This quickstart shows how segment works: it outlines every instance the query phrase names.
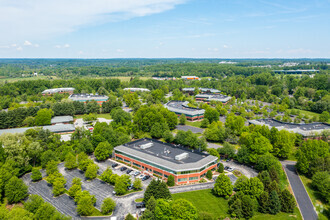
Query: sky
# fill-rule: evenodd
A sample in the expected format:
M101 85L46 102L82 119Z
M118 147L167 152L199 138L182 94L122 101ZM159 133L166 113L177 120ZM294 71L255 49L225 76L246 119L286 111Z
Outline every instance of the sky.
M0 0L0 58L179 58L183 57L188 58L330 58L330 0Z

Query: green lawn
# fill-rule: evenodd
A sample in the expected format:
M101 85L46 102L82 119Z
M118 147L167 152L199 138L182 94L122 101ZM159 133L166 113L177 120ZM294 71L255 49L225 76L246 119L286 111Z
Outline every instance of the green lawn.
M0 83L3 82L7 81L9 83L18 82L16 81L21 81L38 80L51 80L58 79L58 77L54 76L39 76L37 77L19 77L15 78L7 77L0 77Z
M221 197L217 197L212 194L210 189L205 189L207 190L203 190L187 192L182 193L172 194L173 199L185 199L189 201L201 212L206 212L211 214L215 219L229 217L228 210L228 201ZM301 220L302 218L297 207L294 213L279 213L276 215L257 213L253 216L252 220L265 220L263 219L272 220L286 220L297 219Z
M187 125L200 128L201 122L202 121L196 121L194 122L190 121L186 121L186 125Z
M205 189L207 190L203 190L187 192L182 193L172 194L173 199L185 199L191 202L198 210L203 212L207 212L213 215L214 218L221 218L221 219L227 216L229 216L229 214L227 214L228 210L228 205L227 201L223 198L221 197L217 197L212 194L210 189Z
M330 206L325 204L319 199L318 198L317 192L311 187L311 184L312 180L303 175L299 175L303 183L308 194L311 199L313 204L317 211L318 212L322 211L322 209L330 209ZM319 218L322 219L327 219L323 214L319 214Z
M107 114L97 114L97 118L100 118L111 119L110 113L105 113ZM76 119L83 118L83 115L75 115L74 118Z
M131 79L131 77L121 76L106 77L90 76L86 76L81 78L85 78L100 79L118 79L123 82L129 82ZM141 80L147 80L152 78L150 77L146 77L132 76L132 78L139 78Z

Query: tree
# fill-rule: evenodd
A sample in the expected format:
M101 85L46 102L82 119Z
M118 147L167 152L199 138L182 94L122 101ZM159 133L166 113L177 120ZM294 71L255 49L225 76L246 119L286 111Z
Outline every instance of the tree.
M170 188L171 187L175 185L175 180L173 175L169 175L167 179L167 184Z
M107 142L109 141L107 141L99 143L94 152L94 154L97 159L97 160L102 161L106 159L112 154L112 150L111 145Z
M115 190L118 196L119 195L124 195L127 191L127 187L131 185L131 181L129 176L125 174L123 175L122 175L116 179L115 186Z
M158 180L152 179L152 180L148 186L144 194L144 201L146 204L152 195L156 200L163 198L161 199L171 199L172 197L170 192L165 182Z
M258 200L259 204L259 212L263 213L267 213L268 212L269 202L269 196L268 192L263 191Z
M206 118L204 118L201 123L201 128L207 128L208 127L210 123L208 119Z
M77 193L81 192L82 188L81 185L82 185L81 183L81 179L77 177L74 177L72 183L72 184L69 190L68 189L68 193L70 197L75 198L77 194Z
M286 189L284 189L281 193L280 195L281 209L282 212L293 213L296 206L296 202L294 196Z
M92 163L89 165L88 166L86 170L85 175L86 178L91 180L96 178L97 177L97 173L99 168L96 164Z
M209 123L210 123L214 122L219 121L219 116L220 116L218 111L215 109L210 107L206 109L204 114L204 118L208 119Z
M133 187L137 190L138 190L142 189L142 183L141 179L137 178L136 178L133 183Z
M227 142L224 143L222 148L218 148L218 150L219 154L225 157L226 158L233 158L235 155L235 147Z
M156 123L151 127L150 134L152 137L158 139L162 137L163 136L164 128L164 124L158 123L158 122Z
M181 125L185 125L187 120L185 114L181 114L179 118L179 124Z
M10 204L19 202L21 200L27 197L28 187L24 184L23 180L20 179L15 176L14 176L9 179L5 186L5 196L7 197L8 201Z
M177 199L172 202L170 206L171 206L171 208L173 219L190 220L197 220L198 216L198 213L196 207L194 207L192 203L184 199Z
M217 170L217 172L222 173L224 172L224 165L221 163L220 162Z
M89 165L94 163L93 160L89 159L90 158L86 155L88 154L82 153L81 152L78 156L78 168L83 171L87 171L86 170Z
M206 174L206 178L210 180L211 180L213 175L211 170L208 170Z
M164 140L168 143L171 143L175 140L174 139L172 132L170 130L166 130L163 135Z
M65 158L65 167L70 170L73 169L77 168L78 166L76 156L75 157L72 153L68 153Z
M322 122L328 122L330 118L330 113L328 111L324 111L320 114L319 119L319 121Z
M237 198L230 206L229 209L229 213L231 213L232 217L241 218L243 217L242 203L241 199Z
M312 187L318 191L321 197L322 198L327 202L329 202L330 200L330 173L325 171L321 172L317 172L313 175L312 180Z
M101 174L100 179L105 182L110 183L110 179L112 175L112 169L110 167L106 167L108 168Z
M64 193L66 190L64 186L66 182L65 178L61 177L63 178L58 178L54 181L53 186L53 194L54 196L58 196Z
M32 181L36 182L37 181L41 180L42 179L42 175L39 169L37 168L32 168L32 173L31 177Z
M212 141L219 142L223 142L226 138L227 136L225 128L223 126L222 122L212 122L207 129L206 128L204 134L206 139Z
M269 208L268 206L269 212L270 214L274 214L274 215L280 212L281 210L281 203L279 198L277 192L273 190L273 191L270 192L269 201Z
M101 213L105 215L108 214L110 214L114 209L116 205L115 201L113 199L109 198L105 198L103 201L101 208Z
M115 107L117 108L112 109L110 114L114 122L117 124L123 125L130 121L131 121L132 117L131 119L131 114L125 111L120 107Z
M137 219L133 217L131 213L130 212L127 216L126 214L125 220L134 220Z
M37 113L36 118L35 116L35 121L36 125L40 126L45 125L47 125L51 124L51 119L54 113L51 109L43 108L45 109L40 109Z
M83 195L79 197L79 200L77 204L77 211L79 215L83 216L87 216L91 215L94 209L94 208L93 204L95 203L93 199L90 195Z
M37 195L30 195L28 200L25 202L24 203L24 208L28 211L34 214L35 214L41 205L44 204L44 201L41 196Z
M222 173L217 178L214 185L213 191L215 195L220 196L229 196L231 195L233 190L233 186L232 185L229 177Z
M90 114L84 114L83 117L83 121L89 123L87 122L91 122L97 120L97 115L93 113L88 113Z
M252 199L254 197L258 198L262 193L264 191L264 187L262 182L261 182L259 178L255 177L251 178L250 179L244 176L240 176L235 183L235 188L238 189L236 190L241 192L245 195L249 195Z
M235 116L234 114L230 114L226 119L226 121L225 126L230 129L230 130L233 134L237 135L241 134L242 130L244 126L245 120L243 117L239 116Z
M58 172L57 162L53 160L52 160L48 162L46 168L46 173L48 176L56 172Z
M251 218L254 214L255 210L256 212L255 207L256 207L253 200L252 200L250 196L246 195L243 195L241 199L242 203L242 213L243 217L247 219Z
M291 154L295 145L295 141L296 137L294 133L291 133L285 130L282 130L276 133L278 134L274 137L273 138L273 154L278 157L283 158L288 158Z

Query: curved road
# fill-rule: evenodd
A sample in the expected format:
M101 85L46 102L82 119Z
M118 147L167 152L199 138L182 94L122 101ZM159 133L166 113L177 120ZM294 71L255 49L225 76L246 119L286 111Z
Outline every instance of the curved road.
M317 220L318 216L313 205L307 192L298 174L297 174L295 166L296 162L292 161L281 161L282 165L284 168L288 178L295 197L297 201L300 211L304 220Z

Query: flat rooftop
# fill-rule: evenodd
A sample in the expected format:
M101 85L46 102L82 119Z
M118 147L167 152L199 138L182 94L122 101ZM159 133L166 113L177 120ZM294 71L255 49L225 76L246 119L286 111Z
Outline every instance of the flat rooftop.
M74 125L70 124L58 124L56 125L51 125L36 127L24 127L20 128L4 129L0 129L0 135L8 133L13 133L11 134L18 133L23 133L29 129L36 129L41 128L45 130L49 130L50 132L59 133L64 133L76 131Z
M258 119L254 120L250 120L249 123L257 125L265 125L269 127L274 127L280 130L284 129L290 131L300 134L304 136L312 136L314 132L315 133L319 133L323 131L324 130L330 130L330 125L326 123L319 122L307 124L303 124L289 123L283 122L273 119Z
M232 98L231 97L226 95L220 94L215 94L207 93L205 94L199 94L194 97L199 98L204 98L210 101L214 100L215 101L227 102L228 101Z
M216 89L208 88L203 88L199 87L198 89L203 93L209 92L212 93L220 93L221 91ZM195 88L193 87L190 87L186 88L182 88L182 91L187 92L194 92L195 90Z
M166 109L167 108L171 111L179 111L180 113L189 114L204 114L205 110L204 109L189 107L188 104L190 102L184 101L186 102L180 101L171 101L165 104Z
M95 94L82 93L80 94L73 94L69 96L69 99L76 101L87 100L107 100L108 98L108 96Z
M42 94L50 93L48 94L50 94L62 92L72 92L76 89L72 88L54 88L52 89L48 89L43 91Z
M208 164L218 159L211 155L206 154L176 145L166 143L153 139L145 138L130 142L125 144L117 147L115 147L115 151L118 151L129 154L132 156L148 161L155 164L166 167L175 171L199 169ZM183 159L179 160L175 158L179 155L187 155ZM144 149L140 147L146 144L152 145Z
M73 121L73 117L71 116L56 116L51 119L51 124L58 123L62 123L71 122Z

